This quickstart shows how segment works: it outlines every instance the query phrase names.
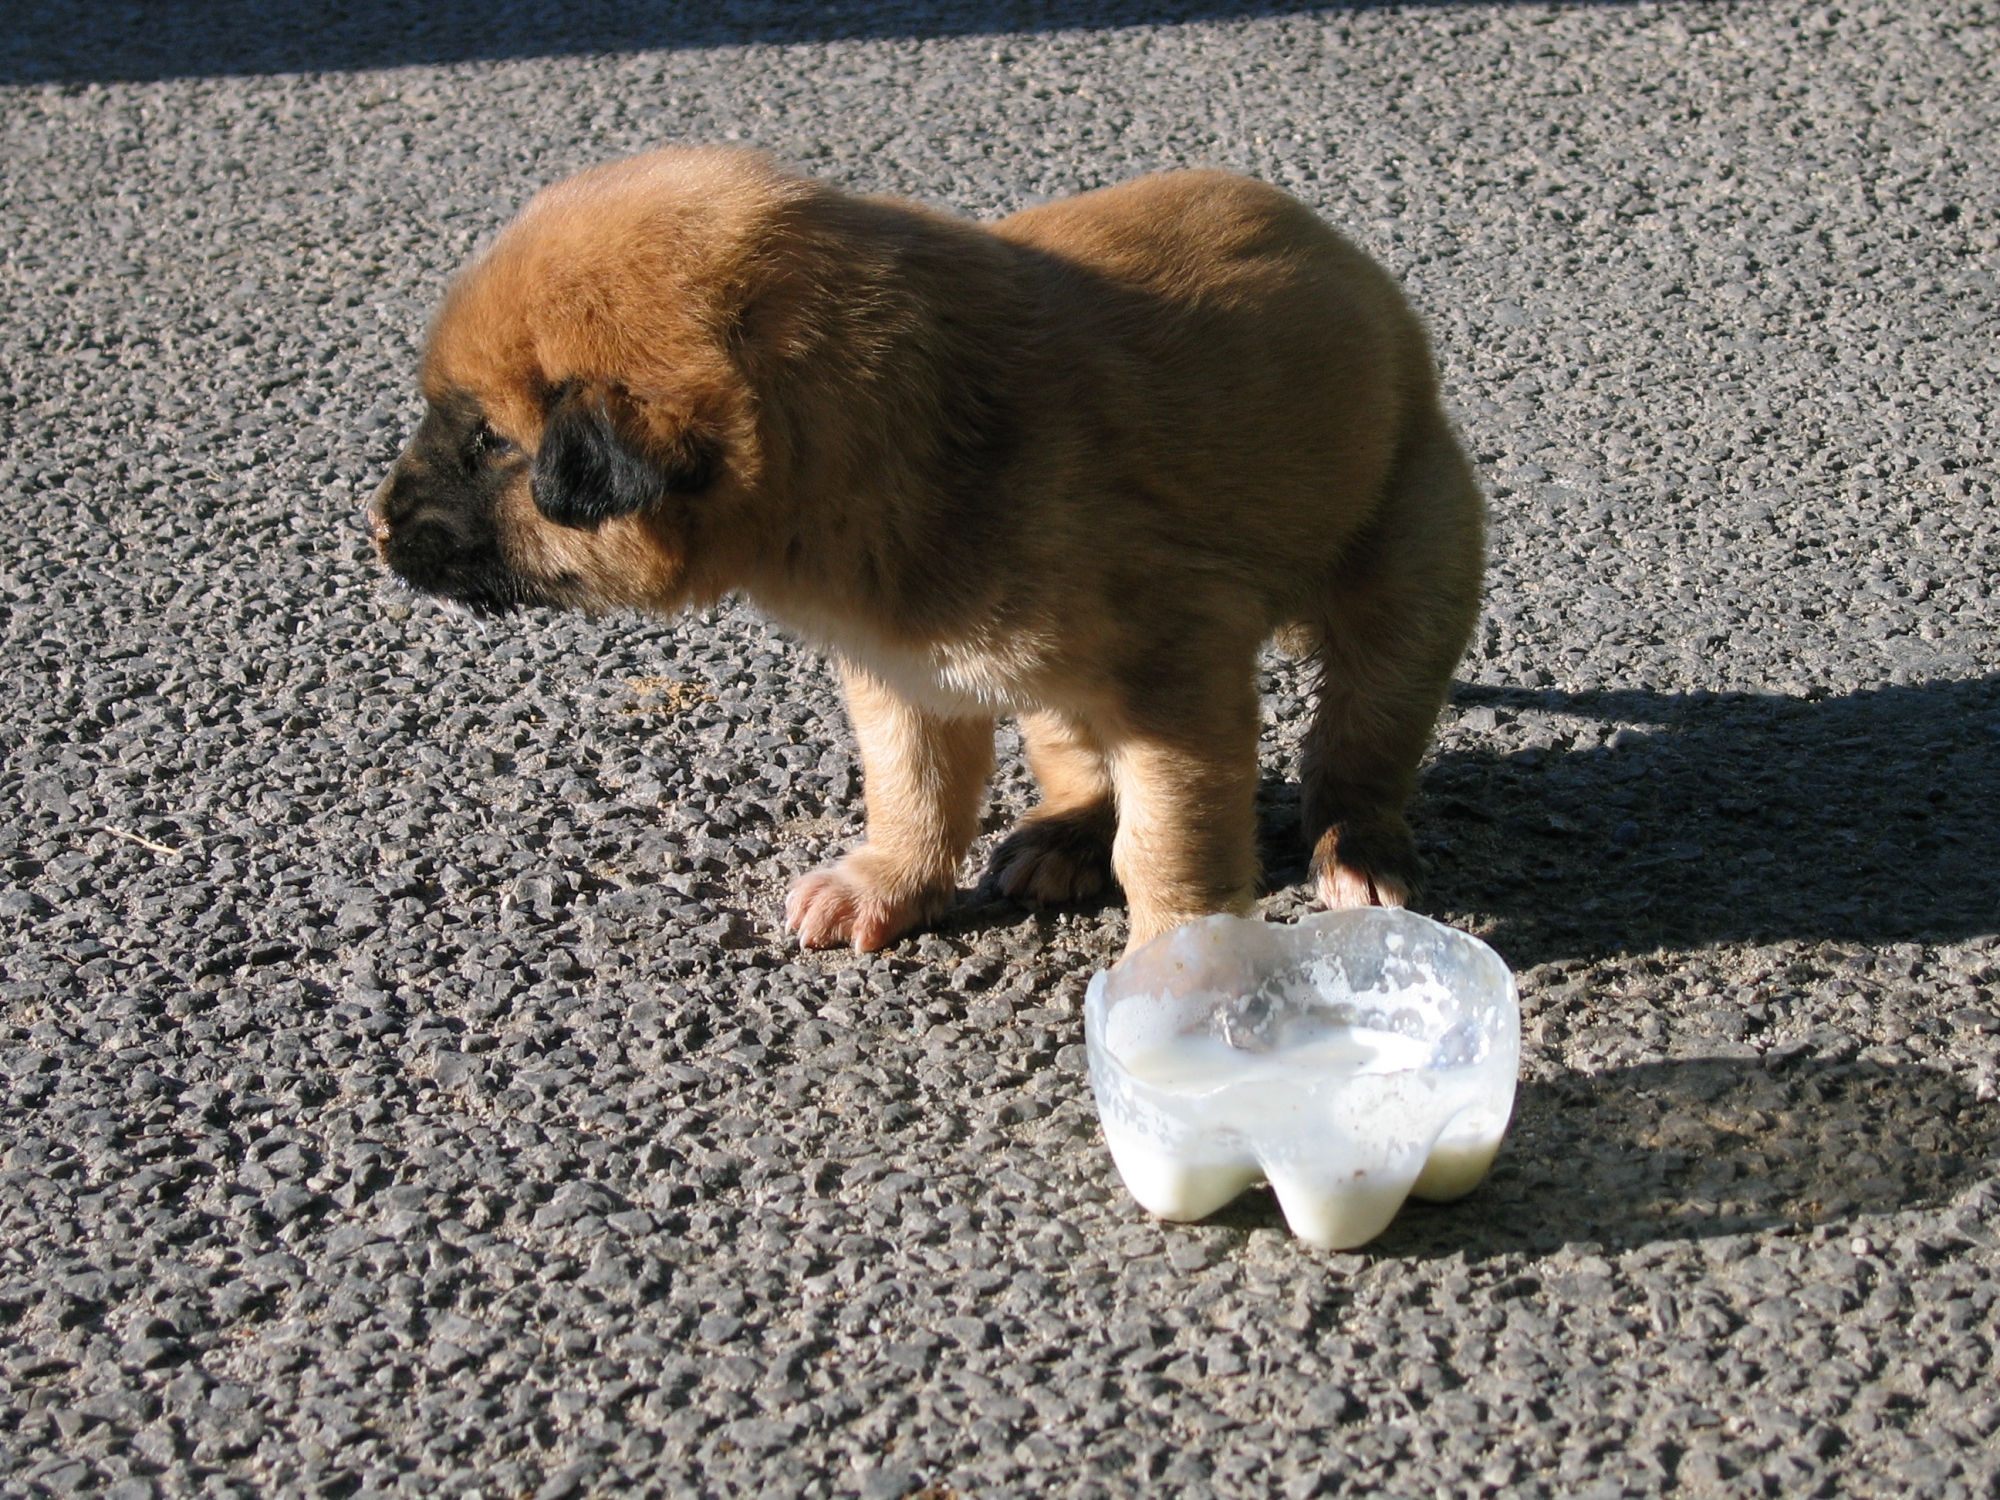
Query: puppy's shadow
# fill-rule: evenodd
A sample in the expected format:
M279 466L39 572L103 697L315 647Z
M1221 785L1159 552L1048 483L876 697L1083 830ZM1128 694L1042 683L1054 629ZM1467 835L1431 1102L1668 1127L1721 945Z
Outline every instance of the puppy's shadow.
M2000 677L1875 688L1818 702L1754 694L1574 693L1461 686L1455 720L1410 812L1428 868L1422 907L1453 920L1489 921L1495 945L1518 963L1650 949L1791 940L1958 942L2000 931L2000 868L1990 849L2000 810Z
M1991 855L1992 830L2000 824L2000 677L1885 687L1820 701L1751 694L1570 693L1461 685L1410 813L1426 869L1416 909L1483 932L1517 968L1555 959L1785 939L1863 943L1956 942L2000 932L2000 864ZM1311 909L1296 782L1267 773L1258 793L1259 841L1269 913L1286 918ZM942 925L961 934L1018 920L1023 909L981 886Z
M1512 1129L1490 1176L1471 1196L1447 1205L1408 1204L1366 1254L1400 1259L1547 1252L1566 1243L1592 1241L1616 1251L1664 1239L1703 1238L1783 1227L1828 1224L1943 1203L1993 1174L2000 1151L2000 1104L1981 1102L1949 1073L1921 1066L1815 1060L1773 1070L1756 1061L1707 1058L1642 1064L1593 1075L1565 1072L1520 1087ZM1245 1195L1210 1222L1238 1228L1284 1227L1273 1198L1261 1191Z

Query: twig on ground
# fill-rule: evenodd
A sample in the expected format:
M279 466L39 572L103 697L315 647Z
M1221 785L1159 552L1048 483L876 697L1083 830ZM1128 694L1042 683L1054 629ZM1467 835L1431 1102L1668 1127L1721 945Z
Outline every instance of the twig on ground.
M133 832L111 825L99 825L103 831L161 854L178 858L182 851L147 838Z

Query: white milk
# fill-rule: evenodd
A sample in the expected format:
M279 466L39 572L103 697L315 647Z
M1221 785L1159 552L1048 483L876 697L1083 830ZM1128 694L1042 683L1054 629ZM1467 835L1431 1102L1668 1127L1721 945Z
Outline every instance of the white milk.
M1518 1060L1518 1012L1506 967L1477 940L1406 913L1343 911L1284 928L1230 917L1211 918L1171 933L1093 981L1086 1014L1094 1086L1108 1145L1130 1192L1148 1211L1175 1221L1205 1217L1260 1180L1269 1181L1295 1234L1323 1249L1354 1247L1380 1234L1408 1195L1443 1201L1472 1190L1491 1164L1510 1116ZM1359 990L1345 983L1350 972L1373 985ZM1243 1022L1247 994L1256 1026Z

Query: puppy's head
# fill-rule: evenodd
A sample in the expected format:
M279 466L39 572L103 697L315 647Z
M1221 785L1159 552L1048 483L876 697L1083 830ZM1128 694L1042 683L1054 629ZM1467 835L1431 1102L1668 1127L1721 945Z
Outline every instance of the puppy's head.
M506 401L491 379L426 379L427 414L372 500L369 520L381 557L410 586L488 613L523 605L671 608L687 593L691 537L700 529L689 512L716 488L722 461L721 444L691 419L665 438L657 437L626 382L610 376L549 379L530 368L533 401Z
M432 329L421 376L427 414L371 502L369 521L383 561L411 586L487 613L530 604L668 609L730 587L731 556L754 530L760 458L753 401L735 350L759 240L803 185L745 153L676 150L596 169L541 194L454 286Z

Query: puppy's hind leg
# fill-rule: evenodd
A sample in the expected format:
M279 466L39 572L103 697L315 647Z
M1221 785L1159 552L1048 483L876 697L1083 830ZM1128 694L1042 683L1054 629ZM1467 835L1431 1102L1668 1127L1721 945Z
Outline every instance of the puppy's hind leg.
M1306 623L1319 662L1319 695L1302 754L1302 819L1318 894L1325 906L1405 905L1419 873L1415 844L1403 811L1416 786L1419 765L1476 618L1484 549L1484 508L1467 461L1440 413L1427 420L1406 448L1380 513L1325 592L1318 617Z
M1020 725L1027 757L1043 794L1039 805L1022 818L994 852L987 875L994 888L1006 896L1043 904L1087 900L1105 891L1112 881L1111 854L1118 819L1111 772L1102 747L1088 729L1068 716L1046 711L1024 715Z
M785 921L806 947L852 946L863 951L883 948L907 931L939 917L953 898L959 867L977 832L982 793L992 766L994 725L991 717L948 717L919 711L869 675L849 666L842 676L862 756L868 840L833 865L805 876L790 892Z

